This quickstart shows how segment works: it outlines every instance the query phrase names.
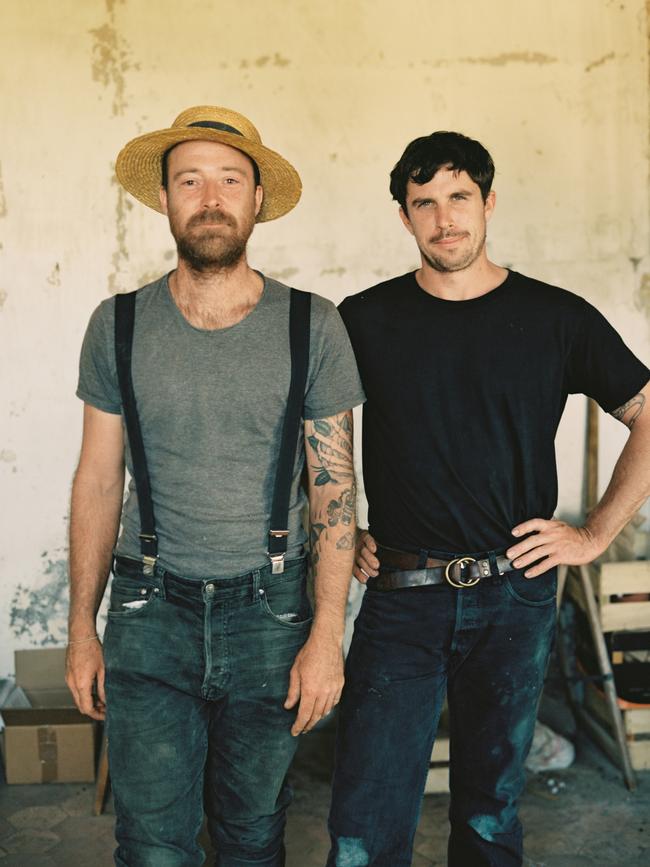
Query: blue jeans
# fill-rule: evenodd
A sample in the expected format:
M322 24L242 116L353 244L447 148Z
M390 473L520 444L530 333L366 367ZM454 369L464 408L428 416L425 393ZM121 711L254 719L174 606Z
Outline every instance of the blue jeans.
M523 763L529 749L555 625L556 570L527 581L520 570L482 581L475 587L457 590L445 584L385 592L367 590L356 623L346 669L346 684L340 710L330 823L332 844L327 867L409 867L412 849L429 762L445 693L450 710L450 833L447 863L453 867L513 867L522 863L522 831L516 810L525 780Z
M105 653L109 763L117 817L115 862L122 867L187 867L204 864L204 853L196 841L205 812L219 867L282 867L284 861L283 831L291 792L285 778L298 742L289 732L297 712L284 710L290 667L309 633L312 612L305 590L305 561L288 561L283 575L271 575L269 566L224 581L194 581L172 576L157 568L155 577L143 576L139 562L117 559L104 646Z

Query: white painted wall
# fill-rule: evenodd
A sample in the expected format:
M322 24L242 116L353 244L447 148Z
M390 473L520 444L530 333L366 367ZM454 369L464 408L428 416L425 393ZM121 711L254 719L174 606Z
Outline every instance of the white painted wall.
M648 222L648 121L647 12L644 0L458 0L453 4L424 0L310 3L305 0L242 0L237 5L216 0L161 0L153 6L145 0L33 0L29 5L3 3L0 37L0 80L3 84L3 115L0 127L0 330L2 418L0 433L0 677L13 669L13 648L62 642L65 635L65 565L69 487L79 448L81 407L74 395L79 344L90 312L109 293L138 286L172 266L173 248L164 219L131 200L115 183L112 164L121 146L133 135L168 125L184 106L206 102L230 106L252 117L266 141L298 166L306 188L300 206L286 218L255 229L250 261L268 273L336 300L417 264L416 247L399 222L387 188L388 173L408 140L436 129L456 129L484 141L496 159L498 208L491 225L490 250L495 261L575 290L598 305L644 359L650 358L650 258ZM584 403L572 398L558 440L562 514L575 515L580 511ZM609 472L625 435L612 420L602 425L601 474Z

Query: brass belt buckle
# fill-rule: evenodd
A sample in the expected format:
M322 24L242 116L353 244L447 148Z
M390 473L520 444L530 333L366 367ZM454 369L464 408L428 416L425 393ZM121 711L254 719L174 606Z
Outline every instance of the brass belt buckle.
M465 564L477 562L475 558L465 556L453 560L448 563L445 568L445 579L451 586L457 589L461 589L471 587L477 584L480 580L480 576L466 581L461 580L461 574L462 568ZM456 580L449 571L456 565L458 566L458 579Z

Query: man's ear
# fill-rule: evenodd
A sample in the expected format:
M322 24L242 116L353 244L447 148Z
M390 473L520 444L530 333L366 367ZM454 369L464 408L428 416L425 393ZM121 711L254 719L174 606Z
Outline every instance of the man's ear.
M491 189L484 203L484 211L486 222L489 221L495 208L496 204L496 192Z
M257 217L262 206L264 195L263 187L258 184L255 191L255 216Z
M414 234L412 226L407 214L403 207L400 206L399 211L399 215L404 225L410 234Z
M168 214L167 191L165 187L161 185L159 192L159 197L162 211L165 215L169 215Z

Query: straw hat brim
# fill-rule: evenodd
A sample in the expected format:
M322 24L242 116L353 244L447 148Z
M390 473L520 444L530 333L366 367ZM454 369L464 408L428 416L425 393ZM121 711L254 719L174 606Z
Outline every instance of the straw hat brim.
M197 140L213 141L233 147L248 155L257 163L264 192L263 204L255 221L260 222L272 220L282 216L294 208L301 196L302 184L296 169L279 154L263 145L236 134L204 127L184 128L177 127L146 134L133 139L120 151L116 163L116 174L121 185L139 201L158 212L162 212L159 197L161 184L162 156L170 147L186 141Z

